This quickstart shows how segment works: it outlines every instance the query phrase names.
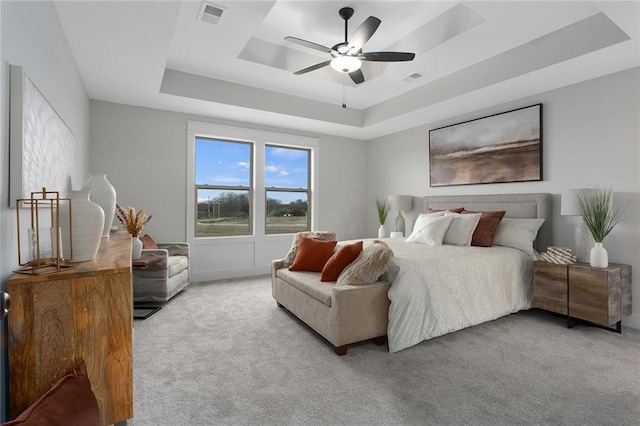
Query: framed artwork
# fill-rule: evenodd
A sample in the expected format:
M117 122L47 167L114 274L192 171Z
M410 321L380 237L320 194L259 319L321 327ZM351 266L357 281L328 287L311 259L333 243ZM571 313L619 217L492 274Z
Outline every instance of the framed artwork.
M71 188L71 179L75 165L75 137L63 121L24 72L21 66L11 65L10 72L10 193L9 206L14 207L17 198L30 198L30 193L42 190L43 186L49 191L58 191L63 198Z
M442 186L509 182L542 181L542 103L530 106L452 125L430 130L429 139L430 187Z

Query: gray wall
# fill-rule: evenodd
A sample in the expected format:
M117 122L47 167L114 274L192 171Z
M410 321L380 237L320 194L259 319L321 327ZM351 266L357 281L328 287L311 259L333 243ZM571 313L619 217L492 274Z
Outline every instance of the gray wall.
M89 129L89 101L74 60L62 29L53 2L24 2L0 1L0 36L1 42L0 53L2 60L0 64L0 168L2 175L0 190L0 275L2 290L6 289L6 280L17 266L15 210L9 209L9 131L8 127L9 103L9 65L20 65L36 86L73 133L76 141L76 170L71 182L76 186L81 186L87 176ZM3 321L0 343L0 359L2 363L2 378L0 382L0 420L6 419L7 407L6 342L5 326L7 321Z
M604 242L611 262L631 264L635 271L640 271L640 219L637 213L640 209L640 67L551 91L506 104L489 107L471 114L455 117L370 141L369 150L368 198L390 194L405 194L414 196L414 210L407 215L407 230L411 228L421 206L418 197L427 195L475 194L548 192L553 194L553 244L568 247L574 247L574 229L580 218L560 216L560 194L564 189L600 186L611 186L620 197L629 201L626 220L617 226ZM543 103L543 181L537 182L472 185L429 188L428 134L431 129L530 105L536 103ZM640 329L640 273L633 273L633 316L624 323ZM372 208L366 213L368 234L372 235L378 227ZM393 217L388 217L386 228L391 231Z
M341 239L359 238L365 235L365 223L361 218L362 212L367 211L366 182L367 169L366 142L332 136L304 134L283 129L254 126L244 123L217 120L212 118L91 100L91 134L90 173L105 173L117 192L117 202L124 206L134 206L154 215L144 230L158 241L187 241L186 220L186 184L187 149L187 120L318 137L320 142L319 179L316 188L319 192L318 229L335 231ZM256 253L250 244L239 248L241 255L233 254L231 247L238 249L237 241L226 242L220 238L215 248L192 245L191 250L195 263L192 278L196 281L225 278L244 275L267 273L271 263L263 259L274 259L285 255L291 243L291 236L278 238L270 236L268 245L256 244ZM211 259L205 266L199 259ZM212 263L218 265L211 271L204 268L211 268Z

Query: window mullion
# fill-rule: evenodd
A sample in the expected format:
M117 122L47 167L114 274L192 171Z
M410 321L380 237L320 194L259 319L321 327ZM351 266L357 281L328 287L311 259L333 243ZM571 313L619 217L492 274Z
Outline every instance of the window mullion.
M265 144L263 140L257 140L254 144L254 160L253 171L254 169L253 182L254 191L253 198L254 226L254 233L257 235L265 235L266 217L266 195L264 178L265 174Z

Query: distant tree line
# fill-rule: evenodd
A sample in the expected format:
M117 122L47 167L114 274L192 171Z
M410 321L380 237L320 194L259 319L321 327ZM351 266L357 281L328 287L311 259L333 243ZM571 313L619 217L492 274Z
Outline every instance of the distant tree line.
M225 192L214 198L198 202L198 219L238 218L245 218L249 216L249 202L248 193L244 193ZM300 199L284 204L279 200L271 198L267 198L267 211L269 216L307 216L308 206L308 202Z

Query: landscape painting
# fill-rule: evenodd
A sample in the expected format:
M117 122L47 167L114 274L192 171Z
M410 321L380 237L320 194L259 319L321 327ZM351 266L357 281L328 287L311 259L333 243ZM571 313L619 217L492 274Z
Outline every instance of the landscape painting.
M429 131L430 183L431 187L456 185L509 182L538 181L542 179L542 103L530 106Z

